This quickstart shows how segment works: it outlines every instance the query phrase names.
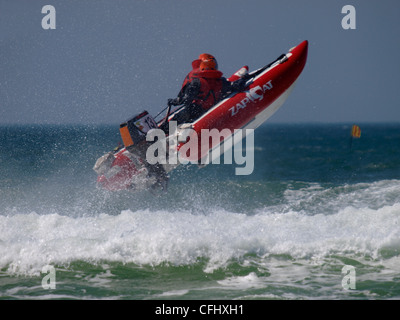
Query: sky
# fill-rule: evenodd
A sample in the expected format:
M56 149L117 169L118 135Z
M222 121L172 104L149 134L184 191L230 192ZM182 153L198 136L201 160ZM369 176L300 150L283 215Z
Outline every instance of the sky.
M245 64L252 70L262 67L304 40L309 40L309 52L307 64L289 99L268 121L274 123L297 123L400 122L400 64L398 60L400 49L400 0L328 0L324 1L316 0L147 0L0 0L0 124L118 124L145 109L154 115L166 107L167 99L176 97L185 76L191 68L191 62L202 52L212 53L217 59L220 70L228 77ZM352 5L355 10L355 29L343 29L342 22L349 12L341 13L344 5ZM55 29L43 29L42 20L48 21L48 12L42 13L44 5L52 5L55 10Z

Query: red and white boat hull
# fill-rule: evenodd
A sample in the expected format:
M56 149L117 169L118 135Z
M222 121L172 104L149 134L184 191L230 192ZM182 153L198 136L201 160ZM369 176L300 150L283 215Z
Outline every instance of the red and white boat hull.
M231 133L224 136L223 140L229 139L236 129L255 129L263 123L277 111L287 99L304 67L307 59L308 47L308 42L304 41L297 46L293 48L281 59L273 64L254 78L246 91L233 94L217 104L192 124L190 128L195 131L191 133L200 139L198 152L194 152L191 154L180 153L181 159L185 159L192 162L200 161L207 156L208 151L217 147L223 141L211 141L208 139L205 141L201 141L201 132L204 128L210 130L215 129L226 132L228 128ZM177 147L179 151L185 143L180 143Z

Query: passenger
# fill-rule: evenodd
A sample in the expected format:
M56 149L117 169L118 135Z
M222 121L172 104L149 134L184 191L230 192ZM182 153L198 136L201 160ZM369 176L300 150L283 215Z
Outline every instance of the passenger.
M204 53L199 56L199 59L193 61L192 64L193 69L186 77L183 83L182 88L176 99L168 99L168 105L171 106L183 105L185 108L174 116L171 120L175 121L179 124L187 122L191 122L198 118L208 110L228 95L233 92L243 91L246 86L246 78L241 78L234 82L230 82L224 77L222 72L218 70L218 65L216 60L212 55Z

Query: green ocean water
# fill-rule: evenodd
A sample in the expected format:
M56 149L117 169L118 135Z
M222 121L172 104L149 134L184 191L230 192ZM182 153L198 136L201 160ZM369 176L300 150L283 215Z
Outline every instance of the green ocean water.
M236 165L210 165L201 169L194 166L184 166L172 173L168 191L156 196L149 193L107 192L96 187L96 175L92 168L97 158L120 143L118 126L0 126L0 299L101 299L170 300L237 299L241 300L362 299L400 299L400 124L361 124L362 136L350 142L350 124L271 125L266 124L255 131L254 170L251 175L235 176ZM346 273L343 268L351 266L354 273ZM355 288L347 288L345 284L354 284ZM47 287L52 282L55 288Z

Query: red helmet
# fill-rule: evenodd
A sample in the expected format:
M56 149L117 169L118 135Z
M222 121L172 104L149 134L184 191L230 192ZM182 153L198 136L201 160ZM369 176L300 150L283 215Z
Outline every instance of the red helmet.
M203 70L218 70L218 65L217 61L213 55L207 53L203 53L199 55L199 59L203 62L210 61L214 61L209 64L211 65L203 66L209 69L201 69L201 66L200 69ZM213 66L210 64L214 64Z
M216 60L214 56L210 54L207 53L203 53L199 55L199 59L204 61L205 60Z
M217 64L215 60L203 60L200 65L200 69L201 71L208 70L218 70L218 68Z

